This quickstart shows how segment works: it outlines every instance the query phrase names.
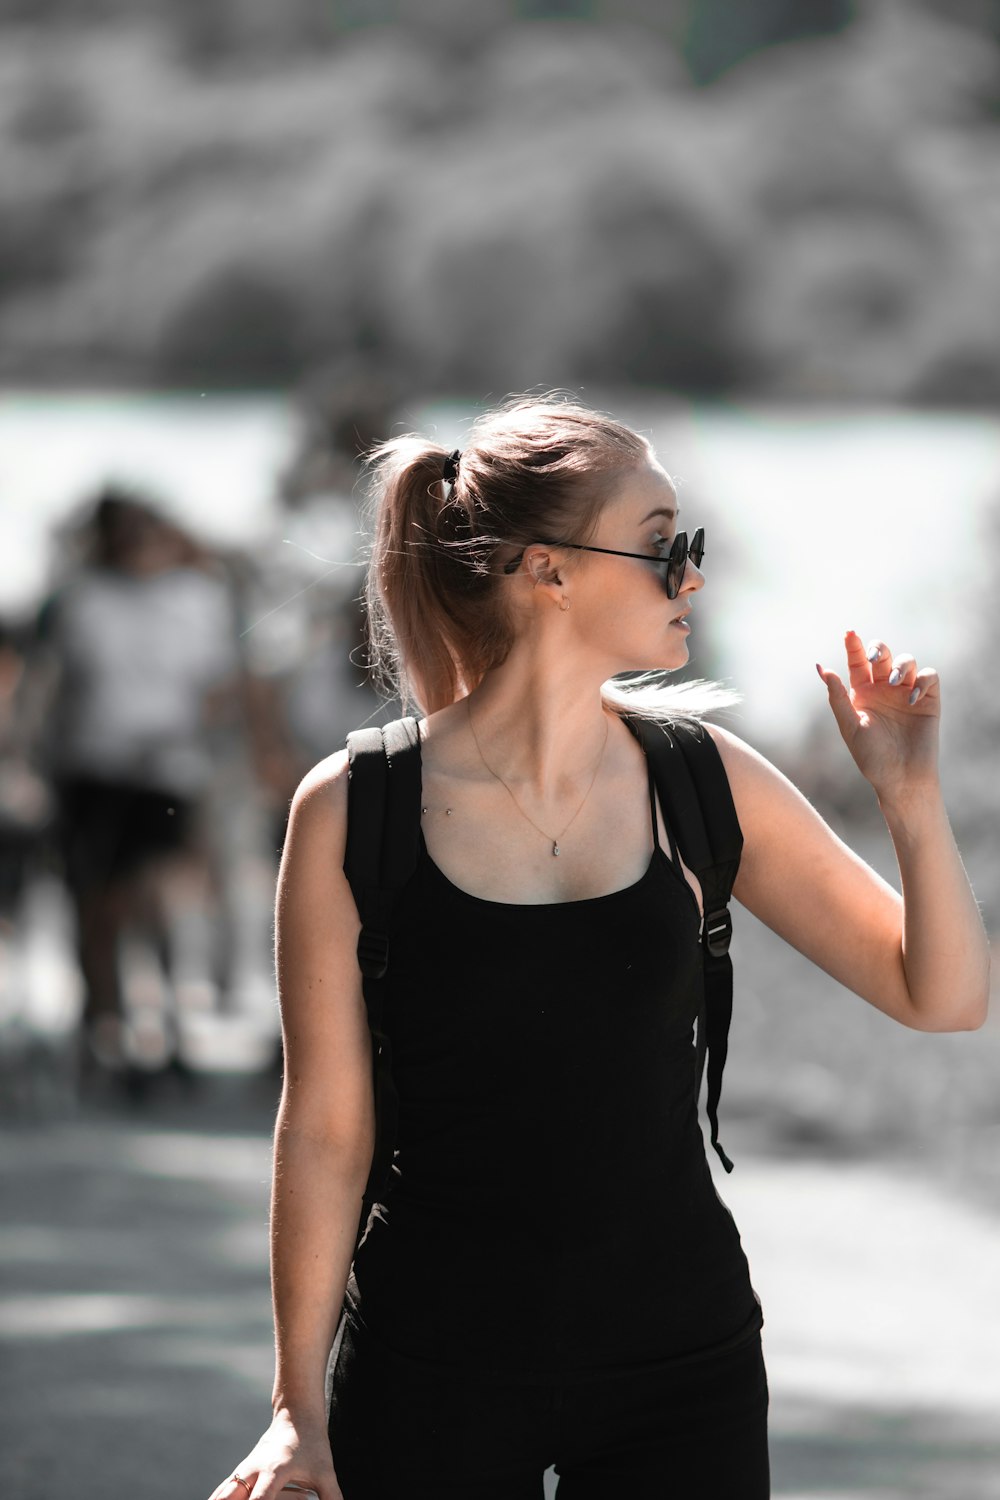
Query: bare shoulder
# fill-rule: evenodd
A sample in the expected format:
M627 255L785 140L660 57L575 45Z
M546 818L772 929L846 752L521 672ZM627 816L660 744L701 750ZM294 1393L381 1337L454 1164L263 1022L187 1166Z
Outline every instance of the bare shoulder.
M727 729L704 721L703 726L717 747L729 780L738 809L740 801L756 800L762 797L777 795L787 792L800 796L793 784L768 759L742 739Z
M345 748L325 758L312 767L301 780L292 798L289 826L289 837L330 840L333 845L333 852L339 852L338 864L342 864L346 838L348 799L348 754Z
M737 765L745 754L757 755L748 744L730 731L718 725L702 720L702 726L717 745L727 770L730 764Z
M278 879L278 926L303 928L321 912L325 914L324 927L331 914L340 912L339 925L348 930L356 916L353 900L343 869L347 838L348 806L348 759L346 749L329 756L312 768L303 778L293 795Z
M294 795L293 802L301 804L310 801L343 802L346 808L346 793L349 765L347 748L327 756L311 768L302 779Z
M737 814L744 837L743 887L754 862L760 859L787 859L789 840L801 839L807 834L814 839L835 837L798 787L766 757L738 736L718 725L705 723L704 727L718 748L729 782Z

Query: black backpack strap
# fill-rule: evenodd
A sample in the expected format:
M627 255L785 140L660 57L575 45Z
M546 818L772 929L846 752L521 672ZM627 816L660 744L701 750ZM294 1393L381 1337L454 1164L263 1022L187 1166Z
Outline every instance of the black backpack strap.
M375 1114L375 1144L354 1251L365 1233L371 1210L385 1189L392 1165L398 1117L398 1100L391 1072L391 1045L383 1020L386 973L390 962L389 931L394 901L415 867L419 848L420 814L420 748L417 721L410 716L384 726L355 731L347 736L349 769L348 824L344 865L361 921L357 952L372 1043Z
M711 1128L711 1143L728 1173L734 1166L719 1142L718 1112L732 1011L733 973L729 951L732 929L729 903L742 852L743 839L725 769L715 743L702 724L695 720L672 720L669 725L647 720L627 720L647 752L664 812L673 829L683 858L702 886L704 914L701 935L705 977L704 1008L698 1019L696 1051L696 1089L700 1089L707 1053L708 1071L707 1111Z

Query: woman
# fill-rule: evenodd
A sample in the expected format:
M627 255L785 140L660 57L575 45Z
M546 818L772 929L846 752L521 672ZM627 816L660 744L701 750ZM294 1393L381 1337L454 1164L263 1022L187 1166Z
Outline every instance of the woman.
M239 661L234 619L226 585L195 541L170 522L141 493L110 486L103 490L74 537L82 556L42 608L25 707L26 734L36 731L38 758L53 778L58 804L57 837L77 923L79 959L85 992L79 1047L82 1076L87 1083L105 1073L139 1082L170 1063L177 1044L178 1008L203 1008L211 991L210 925L205 917L215 883L203 827L204 802L217 765L216 731L238 700ZM148 1005L130 1004L124 945L130 931L141 932L165 955L174 1009L170 1015Z
M664 567L679 521L675 490L645 440L617 422L573 404L550 399L515 402L479 418L461 455L411 437L387 443L375 455L376 536L367 593L375 655L423 711L421 859L393 914L388 1019L401 1109L394 1185L351 1265L356 1226L373 1147L370 1043L355 952L360 921L344 874L347 753L319 763L295 793L279 884L277 950L287 1067L276 1132L271 1247L277 1350L273 1424L211 1500L271 1500L289 1483L327 1500L459 1495L484 1500L540 1500L543 1470L555 1464L561 1500L671 1493L756 1500L769 1494L762 1316L732 1217L715 1192L696 1118L690 1034L697 996L701 890L673 844L623 712L677 713L678 691L633 695L608 679L627 671L681 668L703 580L699 546ZM734 893L754 914L836 978L902 1024L925 1031L979 1028L987 1013L989 948L944 812L937 772L938 674L878 642L869 651L852 631L846 640L850 687L819 667L841 735L877 795L898 854L903 899L841 842L777 769L730 732L707 726L723 758L745 842ZM329 1419L323 1381L343 1308Z

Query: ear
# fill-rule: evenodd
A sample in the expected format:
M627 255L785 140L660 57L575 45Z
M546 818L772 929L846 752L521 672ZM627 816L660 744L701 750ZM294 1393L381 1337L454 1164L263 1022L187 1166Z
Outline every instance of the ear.
M534 545L525 549L523 566L536 588L541 585L562 586L558 563L551 552L541 545Z
M555 552L544 544L531 544L524 551L521 567L531 582L530 598L533 608L544 610L553 606L563 611L568 608L562 574L564 565Z

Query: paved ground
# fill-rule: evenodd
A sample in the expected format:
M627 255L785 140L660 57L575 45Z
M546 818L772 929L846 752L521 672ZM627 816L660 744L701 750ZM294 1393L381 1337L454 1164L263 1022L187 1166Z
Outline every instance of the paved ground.
M59 1120L8 1122L0 1148L4 1210L0 1241L0 1439L6 1500L204 1499L254 1441L268 1414L271 1354L266 1258L269 1129L277 1094L274 1080L200 1080L192 1094L175 1087L131 1110L95 1104ZM791 1500L983 1500L1000 1495L1000 1294L1000 1216L933 1184L913 1166L764 1158L730 1126L726 1136L737 1170L717 1183L739 1222L766 1317L765 1337L771 1384L774 1494Z

